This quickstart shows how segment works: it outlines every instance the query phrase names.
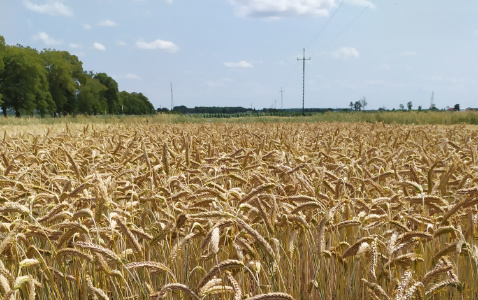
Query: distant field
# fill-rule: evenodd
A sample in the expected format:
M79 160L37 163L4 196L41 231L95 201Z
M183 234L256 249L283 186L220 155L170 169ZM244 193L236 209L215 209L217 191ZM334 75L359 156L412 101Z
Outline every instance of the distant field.
M280 122L292 123L301 122L309 123L312 122L349 122L354 123L361 122L374 123L378 122L387 124L444 125L463 124L478 125L478 112L474 111L455 112L441 111L387 111L383 112L331 112L310 114L306 116L282 116L275 114L258 113L249 115L245 114L192 114L188 115L168 114L161 114L150 116L126 116L122 115L114 116L109 115L89 116L79 116L55 118L28 118L0 117L0 130L2 126L21 125L24 129L30 125L36 126L41 125L66 124L85 124L89 123L96 124L114 124L159 123L213 123L217 122L238 123L248 123L265 122L269 123Z
M474 120L477 114L400 112L371 115L385 123L357 122L370 114L327 114L298 118L255 117L221 120L168 115L149 117L118 117L59 119L0 119L0 296L4 299L175 299L358 299L478 299L478 130L473 126L410 125L388 124L392 117L400 123L412 120L442 120L436 124L453 123L461 118Z

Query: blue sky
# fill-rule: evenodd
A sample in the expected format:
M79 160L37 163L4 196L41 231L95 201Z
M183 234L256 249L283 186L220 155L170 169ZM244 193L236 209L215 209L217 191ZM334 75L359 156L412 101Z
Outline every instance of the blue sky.
M297 60L306 48L306 70L305 107L348 107L350 102L366 97L369 109L396 108L412 100L413 108L430 106L431 95L434 90L434 104L439 108L460 104L461 108L478 107L478 0L451 1L437 0L369 0L95 0L71 1L63 0L0 0L0 33L9 45L20 43L40 50L47 48L66 50L79 57L85 70L106 73L118 82L120 90L144 93L156 107L171 107L170 81L173 85L175 105L198 106L237 106L261 108L281 107L281 87L283 91L283 108L302 107L302 62Z

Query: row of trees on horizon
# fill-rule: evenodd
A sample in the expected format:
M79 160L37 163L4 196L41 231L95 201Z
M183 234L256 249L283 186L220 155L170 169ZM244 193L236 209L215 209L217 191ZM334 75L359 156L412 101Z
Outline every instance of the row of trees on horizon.
M25 115L33 116L36 112L42 117L49 115L54 116L80 114L96 115L101 114L151 114L155 112L154 107L145 95L141 93L129 93L125 91L119 92L118 83L105 73L96 73L83 70L82 62L75 56L66 51L61 51L46 49L40 52L35 49L19 45L14 46L6 45L4 37L0 35L0 106L5 117L10 110L18 117Z

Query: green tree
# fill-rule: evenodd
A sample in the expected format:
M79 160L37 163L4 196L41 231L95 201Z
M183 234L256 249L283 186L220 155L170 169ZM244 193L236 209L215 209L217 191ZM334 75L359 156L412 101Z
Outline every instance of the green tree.
M36 108L42 117L47 113L55 110L55 105L51 97L48 86L47 72L43 61L38 52L34 49L18 45L16 46L7 46L3 61L5 65L0 74L0 91L3 101L1 105L5 116L8 108L14 109L16 117L20 117L22 113L33 115Z
M0 35L0 75L4 68L3 58L6 52L6 46L4 37ZM2 100L2 95L0 92L0 105L1 105L3 101ZM2 84L1 80L0 82L0 86ZM1 91L1 86L0 89Z
M412 109L412 104L413 106L412 101L410 101L407 103L407 107L409 111Z
M154 112L154 106L150 102L147 97L140 93L129 93L125 91L119 92L120 100L122 104L122 112L125 114L131 114L135 115L146 114L150 114Z
M361 105L361 109L362 107L364 110L367 105L368 104L366 100L366 97L362 97L359 101Z
M107 101L102 95L107 89L98 79L87 76L86 78L86 82L80 86L79 91L77 98L78 106L78 112L86 114L92 114L96 115L103 112L107 109Z
M131 114L131 110L133 109L134 104L131 96L130 93L129 93L125 91L121 91L119 94L119 101L121 104L122 105L120 110L122 114Z
M60 51L44 49L41 54L45 62L45 66L48 73L49 90L56 107L56 113L65 115L75 113L77 109L76 100L76 94L78 93L80 84L84 84L86 80L83 70L82 63L77 56L72 55L66 51Z
M94 78L100 81L100 83L104 85L107 89L103 91L101 96L105 98L107 103L107 110L109 114L117 114L121 112L121 104L119 98L118 84L114 79L110 77L105 73L98 73L94 75Z
M142 114L151 114L155 111L154 107L147 97L145 96L141 93L132 93L135 94L135 95L142 105L141 104L142 110Z
M362 108L362 103L359 99L359 101L356 101L354 104L354 108L356 111L360 111Z

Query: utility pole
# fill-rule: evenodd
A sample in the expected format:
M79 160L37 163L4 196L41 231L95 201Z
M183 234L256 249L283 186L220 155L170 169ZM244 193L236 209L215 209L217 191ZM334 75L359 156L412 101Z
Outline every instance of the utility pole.
M171 92L171 111L173 111L174 106L173 95L173 91L172 82L170 82Z
M303 58L297 58L297 60L302 60L303 62L303 93L302 110L302 115L305 115L305 108L304 104L305 92L305 62L306 60L311 60L310 56L308 59L305 58L305 47L303 50Z
M281 109L283 109L283 93L286 92L282 90L282 86L280 91L281 95Z
M434 91L432 91L430 105L430 109L434 107L434 102L433 104L434 98Z

